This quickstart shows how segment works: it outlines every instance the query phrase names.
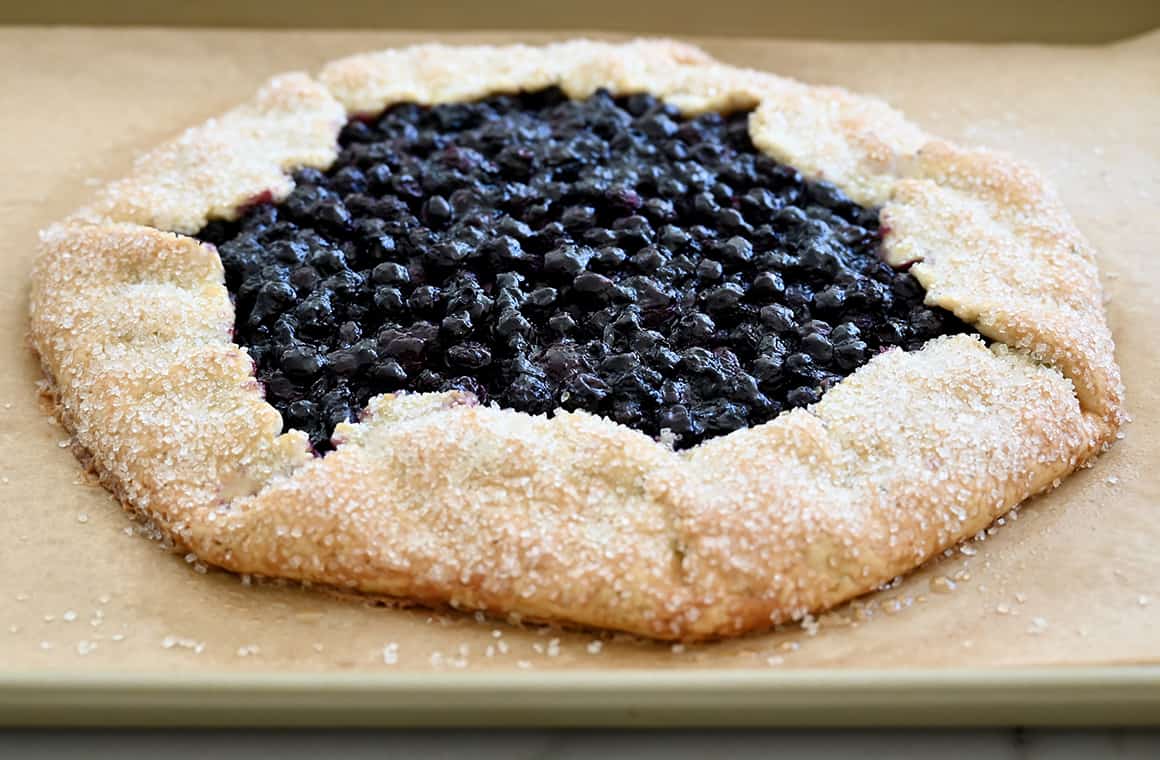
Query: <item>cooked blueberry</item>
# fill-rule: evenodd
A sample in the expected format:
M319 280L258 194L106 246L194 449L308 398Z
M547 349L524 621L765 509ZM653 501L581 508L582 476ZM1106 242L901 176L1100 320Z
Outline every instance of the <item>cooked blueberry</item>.
M820 205L844 216L856 213L858 207L847 196L831 183L823 181L818 181L810 185L808 189L808 195L811 200Z
M706 308L711 312L718 312L730 310L740 302L744 295L744 290L738 285L734 283L728 283L704 292L703 297Z
M470 370L478 370L491 364L492 354L487 348L477 343L463 343L448 348L446 352L447 361L450 366Z
M684 251L690 240L689 236L684 230L679 227L671 225L667 225L661 229L658 239L658 243L670 251L677 253Z
M527 411L534 414L551 411L555 403L551 389L543 380L531 374L524 373L516 376L507 388L504 394L505 401L513 407Z
M682 345L696 345L706 343L714 333L716 326L712 318L701 312L692 312L681 316L674 323L672 327L674 341Z
M694 408L694 413L698 423L702 425L706 431L720 435L745 427L749 424L749 416L744 405L739 404L720 399L714 399Z
M621 373L636 369L640 366L640 358L634 353L621 353L609 355L602 360L598 368L602 374L614 374Z
M348 321L339 326L337 336L340 344L349 346L359 340L362 336L362 327L357 321Z
M921 302L924 294L921 286L913 276L908 273L902 272L900 273L893 273L891 280L891 289L897 297L907 300Z
M720 211L713 216L713 221L718 228L726 232L741 232L752 233L753 229L745 220L741 213L737 210L732 208L728 208ZM744 238L736 238L740 240L744 240Z
M619 245L627 250L636 250L653 242L655 233L645 216L629 216L618 220L613 225L613 229L617 232Z
M414 379L415 389L421 392L432 392L437 391L444 385L445 381L444 375L437 371L430 369L422 369Z
M685 196L688 191L688 187L686 183L675 177L665 177L658 183L657 188L659 194L666 198L679 198Z
M646 246L631 257L631 261L633 265L643 272L648 273L652 273L667 263L668 259L667 255L657 248L653 246Z
M784 294L786 285L780 273L765 271L759 273L754 277L749 293L752 297L761 301L768 301L779 297Z
M701 431L700 427L694 420L687 407L681 404L674 404L662 411L658 420L659 427L663 430L667 429L679 437L690 436L695 436Z
M441 326L442 331L450 338L461 338L471 333L473 325L470 315L466 313L457 313L447 315L442 319Z
M673 203L669 200L661 198L652 198L644 203L643 210L644 216L654 222L664 222L676 220L678 216L677 211Z
M249 321L250 325L256 325L273 317L296 304L297 300L297 294L294 288L288 283L276 281L269 281L262 285L258 292L257 297L251 312Z
M538 308L546 308L555 304L558 296L558 289L546 286L537 289L528 294L527 303Z
M558 381L565 381L580 371L590 369L591 363L588 358L573 342L563 341L549 346L538 356L537 362L545 369L548 376Z
M288 264L301 264L304 260L309 250L307 245L301 241L295 240L277 240L270 244L268 250L271 259Z
M801 346L803 351L812 357L815 362L824 365L829 363L833 357L833 345L828 338L821 334L817 333L811 333L802 339Z
M372 276L372 280L377 284L397 284L408 283L410 280L410 274L408 268L401 264L396 262L385 262L378 265L373 269Z
M816 334L820 335L827 336L831 333L832 328L830 324L823 320L817 319L810 319L802 322L798 325L797 332L803 339L808 336Z
M872 332L880 344L891 345L897 345L902 343L906 336L906 325L900 321L896 320L889 320L875 325Z
M788 307L799 309L807 309L813 306L814 302L814 292L809 285L802 283L797 283L787 286L783 299Z
M658 279L643 276L628 279L624 283L631 287L635 293L635 302L642 310L656 310L670 306L675 298L675 293L668 288Z
M812 356L806 353L793 353L786 357L783 366L785 370L799 376L806 377L810 376L816 366Z
M816 241L806 246L800 253L800 265L808 273L816 277L831 277L842 267L841 260L824 242Z
M345 270L328 277L323 283L323 287L340 300L348 303L356 297L364 285L364 278L362 274L349 270Z
M403 294L398 288L386 286L378 288L374 291L373 301L376 307L383 313L389 315L393 315L402 311L405 305L405 300Z
M607 397L611 390L607 384L599 376L588 373L581 373L564 383L564 392L561 399L572 408L596 405Z
M761 383L775 383L781 380L784 361L783 357L778 354L764 354L756 358L752 364L752 369L754 377Z
M285 413L291 423L297 426L311 425L314 421L318 414L317 404L311 400L301 399L292 402L287 405Z
M346 258L342 251L334 248L327 247L314 250L309 256L308 263L321 273L327 275L343 270L347 267Z
M590 272L584 272L576 277L572 283L572 287L578 294L602 298L611 297L612 291L615 287L613 281L601 274Z
M760 217L766 218L784 205L784 201L775 193L764 187L755 187L744 194L741 200L741 207L743 211Z
M678 130L678 125L666 114L662 112L655 113L642 119L638 122L637 127L648 136L658 140L664 138L672 137Z
M376 163L365 172L365 177L371 189L378 191L383 190L388 184L391 178L392 172L391 167L386 163Z
M408 307L416 314L426 314L432 312L439 306L441 295L440 289L434 286L427 285L416 288L407 300Z
M382 261L389 258L395 253L396 245L394 238L387 234L380 234L371 237L369 241L365 243L364 248L368 256L375 261Z
M492 258L496 266L501 268L528 259L519 241L510 235L502 235L485 243L482 247L483 253Z
M596 212L592 207L586 206L574 206L566 209L561 216L560 221L567 229L588 228L593 224L596 218Z
M529 225L515 217L505 216L496 223L495 228L497 233L511 237L519 241L525 240L531 236L533 232Z
M369 373L370 379L381 384L385 390L393 389L403 384L407 378L407 374L400 364L391 358L374 366Z
M446 199L438 195L433 195L424 202L423 209L423 219L431 228L440 228L449 222L452 216L452 210L451 206Z
M793 310L782 304L773 304L760 309L760 317L763 324L775 333L784 333L796 330L797 324L797 319Z
M314 205L310 212L313 217L327 225L340 229L350 226L353 217L340 199L325 199Z
M933 337L966 329L951 314L923 305L924 290L910 274L893 270L878 257L878 212L856 205L833 184L806 181L799 172L759 153L749 139L746 112L687 117L649 94L616 98L602 90L579 102L553 89L434 107L402 103L369 120L353 119L339 134L339 156L329 170L294 170L295 187L284 202L251 205L237 221L210 221L198 236L217 246L236 307L235 339L247 348L269 401L324 454L335 424L355 418L374 395L390 392L459 392L526 412L551 413L558 408L587 410L655 436L668 429L681 447L772 419L781 409L814 404L826 390L884 349L916 350Z
M833 357L838 369L845 371L850 371L861 365L865 361L867 348L867 344L859 340L850 340L837 343L833 346Z
M829 336L835 343L839 343L857 340L860 336L861 332L858 326L852 322L843 322L832 329Z
M361 193L367 188L367 179L364 173L356 166L345 166L333 174L330 181L331 186L343 194Z
M310 379L317 375L323 366L324 360L317 351L307 346L295 345L286 349L281 353L280 360L281 369L290 377L296 379Z
M320 293L311 296L299 304L295 312L300 325L305 328L315 330L327 330L333 325L333 306L329 295L325 293Z
M918 306L911 310L908 316L910 331L915 334L921 336L923 340L931 336L942 334L945 320L944 313L924 306Z
M643 201L640 195L633 189L629 187L620 186L613 187L606 191L604 195L605 201L612 207L626 213L630 213L634 212L642 206Z
M577 328L577 324L572 316L567 313L561 312L555 314L550 317L548 324L551 329L561 334L567 335L573 333Z
M803 407L818 401L821 395L816 388L808 386L801 386L790 390L786 395L787 404L792 407Z
M359 360L355 352L347 349L341 349L327 354L327 359L331 371L335 374L341 376L346 376L354 374L360 367Z
M312 267L305 266L295 269L290 276L290 282L300 293L308 293L317 285L321 278L318 272Z
M751 242L744 237L734 236L718 246L716 250L718 256L726 267L736 269L744 267L753 257L753 247Z
M462 240L451 240L443 243L434 243L424 246L427 261L432 265L442 267L454 267L469 257L474 249L471 245Z
M615 421L623 425L634 427L639 427L643 420L645 412L641 405L638 401L624 397L620 397L613 400L610 417Z
M622 264L628 256L623 249L613 246L606 246L599 249L590 261L591 265L595 266L605 271L614 270Z
M340 394L336 392L332 392L323 397L321 417L327 428L331 430L338 425L352 420L354 415L345 394Z
M846 290L840 286L836 285L831 285L816 295L815 300L815 304L819 310L826 312L831 312L839 310L844 306L846 299Z
M384 355L403 361L415 361L422 355L428 344L423 338L411 335L402 335L389 341L382 347Z
M696 272L698 276L703 280L709 282L714 282L720 279L723 273L723 268L720 262L710 259L704 259L698 264Z
M503 338L509 338L515 335L526 335L533 330L531 323L519 312L513 309L501 311L494 325L494 331L497 336Z
M543 267L545 273L551 275L558 275L570 278L574 277L585 269L592 254L589 250L575 246L563 246L547 253L544 258Z

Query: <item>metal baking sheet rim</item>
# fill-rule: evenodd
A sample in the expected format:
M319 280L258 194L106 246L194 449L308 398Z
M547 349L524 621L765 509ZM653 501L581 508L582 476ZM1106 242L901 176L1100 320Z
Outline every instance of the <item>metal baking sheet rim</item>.
M1093 667L990 669L841 670L764 672L726 671L668 672L633 670L610 672L473 674L469 673L327 674L106 674L14 672L0 674L0 725L81 726L584 726L714 726L1033 725L1160 725L1160 664L1126 667Z

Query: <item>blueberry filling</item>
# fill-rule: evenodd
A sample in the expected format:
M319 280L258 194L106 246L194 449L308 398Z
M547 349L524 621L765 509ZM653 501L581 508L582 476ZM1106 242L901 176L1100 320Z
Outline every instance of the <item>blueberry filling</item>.
M235 341L249 349L269 401L281 412L287 426L305 430L318 451L327 451L335 424L355 418L372 396L389 391L469 391L481 401L532 413L581 408L656 436L668 430L679 447L767 421L786 409L811 404L839 380L886 348L916 349L932 337L967 329L948 313L923 306L923 290L913 278L880 260L877 212L857 205L829 183L805 181L798 172L761 154L748 139L747 114L683 116L648 94L616 98L603 91L576 102L551 89L434 107L400 104L373 119L349 121L340 135L340 155L330 171L298 170L295 189L284 202L254 204L235 222L211 221L198 236L217 245L236 304Z

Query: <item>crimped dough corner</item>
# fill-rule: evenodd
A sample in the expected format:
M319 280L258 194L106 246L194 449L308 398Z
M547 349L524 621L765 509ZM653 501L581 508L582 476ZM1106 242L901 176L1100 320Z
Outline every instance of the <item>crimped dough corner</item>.
M295 73L274 78L249 102L148 152L82 210L43 233L31 292L31 339L56 393L59 415L105 483L127 507L155 521L179 546L220 567L425 603L686 640L741 634L822 610L879 586L984 527L1028 496L1047 489L1110 444L1123 421L1122 388L1102 305L1094 252L1038 173L1006 156L936 140L878 100L719 64L695 47L660 39L611 44L579 40L541 47L415 47L356 56L328 64L317 77ZM253 199L281 199L291 191L290 168L330 166L344 120L404 101L440 103L553 85L578 98L604 86L618 93L649 91L686 111L754 109L749 128L758 148L810 176L830 180L861 204L880 206L887 261L910 269L927 290L927 303L953 312L995 343L967 336L942 337L916 352L881 353L807 409L677 452L638 432L582 412L539 417L477 404L462 394L383 395L374 399L360 423L338 426L336 451L320 459L263 399L249 356L231 340L233 313L216 250L189 237L211 218L231 218Z

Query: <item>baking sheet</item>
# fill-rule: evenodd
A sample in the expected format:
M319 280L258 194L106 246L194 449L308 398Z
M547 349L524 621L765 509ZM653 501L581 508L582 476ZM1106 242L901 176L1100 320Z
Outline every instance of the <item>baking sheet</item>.
M436 672L449 684L473 673L564 690L559 671L626 671L619 689L644 688L649 678L637 669L690 674L707 688L722 669L746 678L778 673L786 686L814 673L838 692L865 669L940 668L971 669L1020 667L1160 663L1160 474L1159 330L1155 321L1160 295L1160 33L1105 48L996 47L694 40L725 61L881 95L934 134L1010 150L1036 163L1055 181L1082 228L1102 252L1108 307L1135 421L1112 451L1050 495L1033 500L992 531L898 584L822 617L817 625L713 644L682 647L544 628L522 629L469 616L371 607L299 588L244 584L236 575L196 569L142 537L110 497L81 474L65 435L37 401L38 368L24 345L27 277L37 230L79 205L99 182L122 174L135 153L248 97L267 76L290 69L316 70L322 62L349 53L432 38L413 34L0 28L0 64L8 80L0 92L0 162L7 174L0 188L0 546L0 684L79 686L138 677L137 684L191 683L214 673L219 685L268 673L378 678L386 686ZM512 35L442 36L441 40L510 42ZM519 40L541 41L566 35L521 34ZM1158 686L1156 670L1133 676Z

